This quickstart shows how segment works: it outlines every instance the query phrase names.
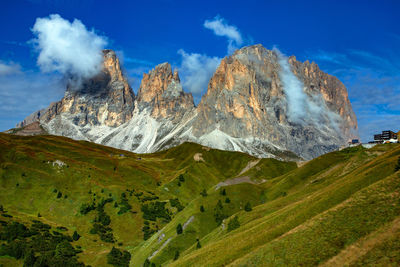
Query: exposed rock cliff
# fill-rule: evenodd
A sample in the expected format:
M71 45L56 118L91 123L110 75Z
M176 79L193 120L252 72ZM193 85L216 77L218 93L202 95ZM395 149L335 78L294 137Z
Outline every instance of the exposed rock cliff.
M169 63L164 63L157 66L147 74L144 74L139 90L137 99L139 104L139 109L150 108L152 117L156 119L163 118L168 118L175 122L179 121L185 113L194 108L194 104L192 94L184 92L180 83L180 78L176 69L173 74Z
M208 85L208 90L197 107L194 106L192 95L183 91L177 71L172 72L170 64L164 63L157 66L143 77L136 100L120 69L115 53L109 50L104 51L104 71L97 76L85 82L79 90L68 88L64 98L59 102L51 104L49 108L32 114L22 124L40 119L41 124L49 133L87 140L140 153L152 152L190 141L220 149L240 151L261 157L297 158L292 152L306 160L340 147L357 135L357 123L348 98L346 88L338 79L321 71L315 63L297 61L295 57L286 58L278 51L265 49L261 44L238 49L233 55L223 59Z
M234 138L244 140L234 145L231 140L224 138L226 146L246 151L250 146L252 151L260 146L268 151L268 142L277 148L292 151L305 158L314 157L332 150L345 143L357 133L357 123L348 98L347 92L343 84L336 78L320 71L316 64L303 63L299 62L293 57L288 60L277 51L269 51L259 44L240 49L231 56L223 59L210 81L207 93L202 99L198 107L198 115L193 125L193 135L200 139L205 135L211 134L216 130ZM304 110L295 110L296 116L290 116L291 105L302 105ZM209 140L203 144L214 145L214 140ZM291 97L295 99L290 102ZM303 112L302 116L298 115Z
M51 104L48 108L32 114L18 126L23 126L30 123L35 120L39 120L43 123L46 124L55 119L57 115L62 115L68 117L77 126L95 125L118 126L128 121L132 118L132 114L134 107L134 94L122 72L119 61L114 51L110 50L103 50L103 56L104 58L102 71L94 77L84 81L78 87L68 84L63 100Z

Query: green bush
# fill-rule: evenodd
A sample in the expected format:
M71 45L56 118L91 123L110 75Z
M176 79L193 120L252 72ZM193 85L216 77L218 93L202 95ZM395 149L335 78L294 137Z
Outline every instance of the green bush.
M238 218L236 215L234 218L229 221L228 226L228 230L227 228L228 232L229 232L240 227L240 222L239 224Z
M179 255L179 251L176 251L174 257L174 261L178 259L180 254Z
M85 215L91 211L96 209L96 206L94 202L90 203L92 204L83 203L80 208L80 213L83 215Z
M74 231L72 238L75 242L76 241L79 240L80 236L77 232L78 231Z
M118 211L118 215L124 214L125 213L131 210L132 206L128 203L128 200L125 193L123 192L121 195L121 200L119 206L120 206L120 210Z
M200 207L200 212L204 212L205 210L204 206L202 204Z
M170 204L172 207L176 207L178 210L179 211L183 210L184 208L184 207L180 202L178 198L174 198L176 199L171 199L169 200Z
M220 189L220 194L224 196L226 196L226 190L224 187L221 191Z
M178 235L183 233L183 229L181 224L179 223L176 228L176 231Z
M208 195L206 191L206 189L202 189L204 190L200 193L203 197L206 197Z
M166 202L161 202L157 201L155 202L151 202L147 204L143 204L141 207L141 211L143 212L143 219L147 220L156 221L157 218L161 218L168 222L171 220L170 214L168 209L165 208Z
M252 211L252 207L250 203L248 202L247 202L244 208L245 211L248 212Z
M107 263L117 267L129 267L129 264L131 259L131 255L128 251L124 250L121 250L117 248L113 247L109 253L107 255Z
M216 221L219 226L222 222L222 221L228 216L224 214L223 208L221 200L218 200L216 207L214 209L214 213L215 221Z

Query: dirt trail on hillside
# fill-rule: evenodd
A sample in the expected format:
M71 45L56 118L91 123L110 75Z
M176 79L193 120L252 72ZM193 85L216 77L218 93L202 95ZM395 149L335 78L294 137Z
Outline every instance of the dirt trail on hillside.
M262 159L256 159L258 160L250 161L248 163L241 171L238 175L239 177L232 178L219 183L215 186L215 190L218 190L220 187L227 186L244 183L256 184L260 184L266 182L265 178L259 181L253 181L250 176L239 176L245 173L249 170L257 165L261 160Z
M227 186L244 183L256 184L260 184L266 182L265 178L259 181L255 181L251 180L249 176L241 176L243 177L232 178L234 179L229 179L223 182L218 183L215 188L215 190L218 190L220 187Z
M248 171L248 170L252 168L259 163L261 159L256 159L258 160L251 161L250 160L244 169L242 169L242 171L237 175L239 176L243 174Z
M376 246L382 243L386 240L400 233L400 216L390 223L382 227L356 242L352 245L344 249L338 254L320 266L325 266L323 267L332 266L348 266L356 261L360 258L368 253L372 249Z
M148 258L150 260L154 257L164 248L172 241L172 239L176 237L177 235L176 233L174 236L167 239L160 247L160 248L153 252ZM182 225L183 230L185 230L189 224L193 222L195 218L196 217L192 216ZM160 238L159 241L160 242L165 236L164 232L163 234L162 232L160 236L163 236L160 241Z

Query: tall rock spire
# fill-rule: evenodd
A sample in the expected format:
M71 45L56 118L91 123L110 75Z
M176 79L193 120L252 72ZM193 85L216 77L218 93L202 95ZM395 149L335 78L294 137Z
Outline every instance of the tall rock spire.
M151 110L151 113L154 118L172 118L172 120L178 120L187 112L194 108L194 104L192 94L184 92L180 83L180 80L177 69L173 72L169 63L162 63L156 67L147 74L144 74L139 90L137 99L140 109L146 108Z

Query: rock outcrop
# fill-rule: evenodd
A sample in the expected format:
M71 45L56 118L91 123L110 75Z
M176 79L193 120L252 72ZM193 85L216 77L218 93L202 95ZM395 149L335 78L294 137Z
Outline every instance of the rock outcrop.
M192 94L184 92L180 83L179 75L177 69L173 72L169 63L164 63L157 66L147 74L144 74L138 93L137 99L140 109L150 108L152 117L156 119L163 118L163 119L167 118L171 120L175 123L182 119L183 115L194 108L194 104Z
M200 139L204 136L211 134L218 143L225 142L227 146L234 150L236 146L241 150L249 149L255 151L260 147L264 150L268 151L272 148L291 151L305 158L314 157L337 148L337 144L343 144L353 137L357 131L357 123L348 98L347 92L343 84L336 78L320 71L316 64L302 63L293 58L287 59L277 51L270 51L259 45L241 48L231 56L224 58L209 83L207 94L202 99L197 109L198 113L196 120L193 124L193 135ZM294 119L290 117L290 93L298 95L295 104L304 105L304 116ZM297 86L298 92L286 88L285 79L291 79L289 86ZM219 132L240 140L234 144L230 138L223 138ZM294 73L289 78L282 74L287 68ZM208 140L203 145L215 146L216 142ZM220 138L215 137L216 129Z
M153 152L189 141L220 149L245 152L260 157L274 157L284 159L309 159L338 148L357 135L357 122L349 101L346 88L338 79L321 71L315 63L297 61L295 57L286 58L278 51L265 49L261 44L238 49L234 54L223 59L210 81L207 92L202 98L198 106L194 105L192 95L183 91L177 69L173 72L169 63L160 64L143 77L136 99L121 71L118 59L111 50L104 50L104 67L102 73L92 79L85 81L79 90L67 89L65 96L60 102L53 103L47 108L31 115L21 125L38 119L46 132L95 142L140 153Z
M133 92L122 72L119 61L114 51L110 50L103 50L103 67L101 72L93 78L82 81L77 87L74 82L68 84L64 97L61 101L53 103L47 108L32 114L27 119L17 126L22 126L35 120L40 120L42 123L47 124L59 115L67 116L77 126L83 127L84 126L104 125L114 127L118 126L128 121L132 118L132 114L134 107L134 101L135 97Z

